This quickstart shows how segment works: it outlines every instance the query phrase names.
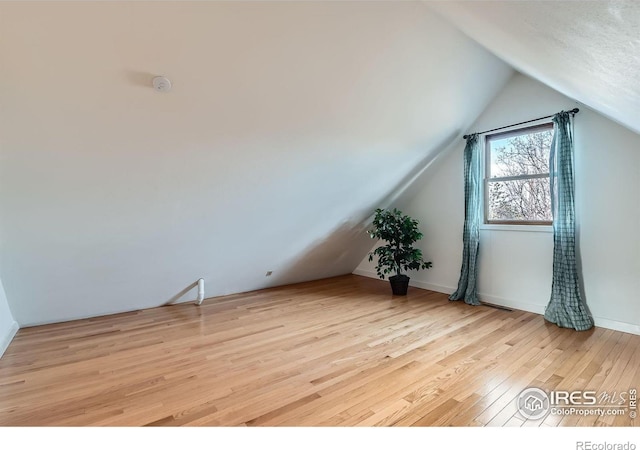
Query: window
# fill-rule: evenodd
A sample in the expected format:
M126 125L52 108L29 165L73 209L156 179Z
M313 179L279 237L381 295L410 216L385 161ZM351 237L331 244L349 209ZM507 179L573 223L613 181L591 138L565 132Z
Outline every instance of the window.
M553 135L553 123L494 134L486 136L485 147L485 224L548 225L552 223L549 165L550 148Z

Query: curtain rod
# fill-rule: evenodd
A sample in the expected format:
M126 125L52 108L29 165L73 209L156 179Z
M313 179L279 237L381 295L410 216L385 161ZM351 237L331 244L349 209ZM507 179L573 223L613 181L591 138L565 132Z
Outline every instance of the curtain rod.
M529 123L548 118L554 117L556 115L555 114L551 115L550 115L518 123L501 127L496 128L476 133L474 134L483 134L511 127ZM579 112L579 108L575 108L567 112L569 112L574 115ZM466 139L472 135L464 135L463 138Z

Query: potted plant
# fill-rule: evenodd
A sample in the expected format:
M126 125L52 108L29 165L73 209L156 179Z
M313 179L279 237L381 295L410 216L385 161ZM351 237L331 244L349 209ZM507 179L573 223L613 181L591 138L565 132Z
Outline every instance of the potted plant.
M374 255L378 257L376 269L378 275L381 279L385 279L385 274L396 273L388 278L394 295L406 295L410 277L402 273L402 270L430 269L433 263L423 261L422 250L412 247L414 243L422 238L423 234L419 230L417 221L395 209L391 210L376 209L373 224L373 229L368 232L371 238L385 241L388 243L377 248L369 254L369 261L373 260Z

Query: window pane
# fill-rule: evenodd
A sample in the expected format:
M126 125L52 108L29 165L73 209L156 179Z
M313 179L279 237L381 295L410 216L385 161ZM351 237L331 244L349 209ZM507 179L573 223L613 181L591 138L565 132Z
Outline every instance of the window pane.
M552 129L545 130L501 139L494 139L490 141L490 177L503 177L549 173L549 163L550 147L553 133Z
M552 221L550 202L550 182L548 177L505 181L488 181L488 221Z

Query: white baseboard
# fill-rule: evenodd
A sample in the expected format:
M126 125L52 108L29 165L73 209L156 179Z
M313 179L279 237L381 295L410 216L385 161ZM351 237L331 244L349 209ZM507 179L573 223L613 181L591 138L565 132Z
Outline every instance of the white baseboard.
M372 278L379 278L375 272L357 268L351 273L353 274L367 277Z
M640 325L617 321L609 319L597 317L593 317L595 326L624 332L637 335L640 335Z
M530 312L542 315L544 314L545 306L531 303L511 300L481 293L478 294L480 300L492 304L512 309ZM634 324L598 317L593 317L595 326L633 334L640 335L640 325ZM448 294L455 292L456 287L444 286L410 279L410 286L428 290ZM379 278L375 272L359 269L355 269L352 274L373 278Z
M531 312L538 314L544 314L544 306L539 305L526 302L516 301L511 300L483 293L477 293L480 301L495 305L513 309ZM445 286L419 281L414 281L410 281L410 285L420 288L447 294L449 295L455 291L456 287Z
M526 302L516 301L510 300L495 296L479 293L478 295L480 300L487 303L512 309L530 312L542 315L544 314L545 306Z
M13 339L19 329L18 323L14 321L5 336L0 336L0 359L4 353Z
M416 287L437 292L442 293L449 295L455 291L455 288L436 284L430 283L414 280L410 280L410 286Z

